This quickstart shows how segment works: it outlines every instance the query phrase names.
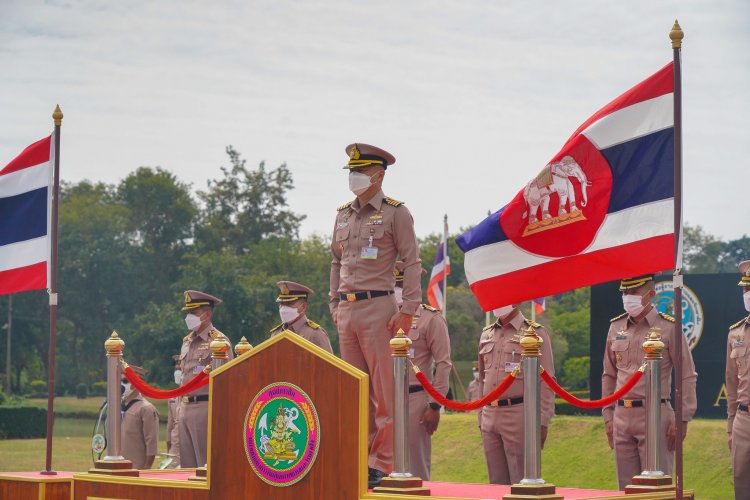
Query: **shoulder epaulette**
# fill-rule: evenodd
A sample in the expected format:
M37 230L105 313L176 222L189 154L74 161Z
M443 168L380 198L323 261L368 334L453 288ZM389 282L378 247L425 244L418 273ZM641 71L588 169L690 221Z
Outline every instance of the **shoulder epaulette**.
M281 324L276 325L269 330L269 333L273 333L276 330L283 325L283 323L279 323Z
M538 323L528 319L526 319L524 320L526 324L534 328L538 328L542 327L542 325Z
M738 321L730 326L729 329L730 330L731 330L740 326L748 319L745 318L743 318Z
M226 338L226 336L221 332L218 330L214 329L210 332L209 336L212 338Z
M485 331L492 329L496 324L497 323L493 323L489 325L484 327L482 331L484 332Z
M440 312L436 308L430 305L426 304L422 304L422 308L423 308L429 311L436 312Z
M627 311L611 319L610 322L613 322L622 318L628 315Z
M189 334L187 335L183 338L183 342L187 342L189 339L191 335L192 334Z
M396 200L387 196L386 196L382 199L389 205L396 207L403 205L404 203L401 201Z
M665 313L659 312L659 315L666 320L674 323L675 322L675 318Z
M307 325L314 329L319 329L320 327L320 325L308 319L306 322Z
M337 206L337 211L341 211L345 209L350 207L352 205L353 201L350 201L338 207Z

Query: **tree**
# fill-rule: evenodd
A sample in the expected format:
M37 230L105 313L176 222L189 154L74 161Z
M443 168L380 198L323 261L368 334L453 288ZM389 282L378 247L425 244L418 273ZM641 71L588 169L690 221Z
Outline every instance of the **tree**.
M589 389L589 378L590 360L589 356L581 356L579 357L572 357L566 360L562 366L562 381L565 386L570 389L577 389L584 388Z

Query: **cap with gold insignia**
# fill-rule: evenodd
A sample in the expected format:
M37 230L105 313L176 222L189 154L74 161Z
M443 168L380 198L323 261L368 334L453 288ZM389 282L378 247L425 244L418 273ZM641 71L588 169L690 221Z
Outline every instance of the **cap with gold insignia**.
M742 276L738 284L740 286L746 287L750 287L750 260L746 260L739 263L738 267L740 272Z
M472 364L472 370L474 371L478 371L478 361L473 361Z
M144 378L146 374L146 370L142 367L133 365L129 365L129 366L138 376L139 377L143 379Z
M353 170L372 165L379 165L384 168L396 162L395 157L391 154L384 150L374 146L362 143L355 143L347 146L345 150L349 158L349 162L342 168Z
M184 298L185 304L181 311L186 311L196 309L203 306L215 307L217 305L221 304L221 300L209 294L200 291L192 290L184 291Z
M651 274L635 277L622 279L620 283L619 291L624 291L633 289L638 288L653 280L654 276Z
M290 281L280 281L275 284L280 288L280 293L275 302L281 303L292 302L302 299L307 300L308 296L314 293L311 289L301 284Z
M404 278L404 261L399 260L395 262L394 274L396 286L403 286ZM422 267L421 272L422 277L428 272Z

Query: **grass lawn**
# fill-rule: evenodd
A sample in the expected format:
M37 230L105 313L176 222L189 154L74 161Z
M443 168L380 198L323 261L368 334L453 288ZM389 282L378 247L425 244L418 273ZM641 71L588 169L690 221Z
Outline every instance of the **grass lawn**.
M559 416L553 420L542 458L542 475L548 481L560 486L585 487L599 489L616 489L616 482L613 455L607 445L601 417ZM721 420L696 420L690 423L688 436L685 442L685 487L696 491L696 497L703 500L719 500L733 497L732 480L729 454L726 442L725 422ZM481 442L475 414L447 414L442 416L439 429L433 441L432 479L442 481L487 483L487 474ZM53 467L62 470L83 471L91 467L90 439L94 421L87 419L62 419L56 419L53 447ZM45 439L25 440L0 440L0 471L40 470L44 465ZM165 451L163 424L160 431L160 453ZM94 403L94 410L98 409L98 398L90 398ZM79 400L71 399L76 407L80 406Z

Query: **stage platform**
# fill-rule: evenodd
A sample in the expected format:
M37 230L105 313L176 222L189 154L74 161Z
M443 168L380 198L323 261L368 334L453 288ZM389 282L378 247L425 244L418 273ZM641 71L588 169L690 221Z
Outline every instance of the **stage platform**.
M99 498L106 498L115 492L106 486L116 488L118 495L127 495L119 498L147 498L140 495L148 491L153 494L161 492L148 498L192 499L210 498L206 483L193 481L188 479L196 474L194 469L173 469L171 470L151 470L141 471L140 477L122 477L60 471L56 476L41 475L37 472L10 472L0 473L0 498L11 500L19 499L60 500L88 499L95 490ZM510 492L510 486L481 484L439 482L435 481L423 484L431 491L431 498L459 500L498 500ZM650 500L673 499L675 494L652 494L626 495L622 492L576 488L557 488L557 493L565 499L588 500L626 498L632 500ZM363 500L419 498L399 495L376 494L369 491L361 497ZM693 498L692 492L686 492L685 498Z

